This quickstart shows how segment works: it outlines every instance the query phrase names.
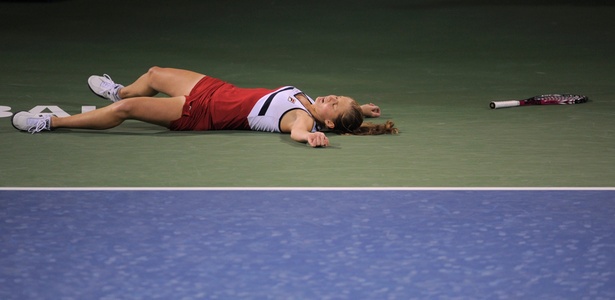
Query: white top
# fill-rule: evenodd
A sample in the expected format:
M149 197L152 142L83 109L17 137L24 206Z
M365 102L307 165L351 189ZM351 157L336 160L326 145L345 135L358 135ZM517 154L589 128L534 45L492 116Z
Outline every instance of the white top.
M315 101L300 90L293 86L285 86L274 91L266 95L259 99L249 114L248 119L249 125L251 130L272 132L281 132L280 125L283 116L291 110L300 109L307 112L311 116L310 112L308 110L296 96L300 93L307 98L309 102L313 104ZM320 129L315 122L311 132L315 132Z

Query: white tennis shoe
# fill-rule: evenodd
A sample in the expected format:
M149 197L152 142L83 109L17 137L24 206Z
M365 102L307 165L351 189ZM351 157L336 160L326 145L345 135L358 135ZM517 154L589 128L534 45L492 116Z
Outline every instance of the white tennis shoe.
M33 134L40 132L43 130L51 130L50 126L51 120L51 116L54 114L48 113L33 114L26 111L22 111L18 112L12 116L12 125L17 129L22 131L26 131Z
M113 81L109 75L103 73L103 76L92 75L88 79L88 85L91 91L95 94L102 98L110 100L114 102L121 100L119 94L119 90L125 86L117 84Z

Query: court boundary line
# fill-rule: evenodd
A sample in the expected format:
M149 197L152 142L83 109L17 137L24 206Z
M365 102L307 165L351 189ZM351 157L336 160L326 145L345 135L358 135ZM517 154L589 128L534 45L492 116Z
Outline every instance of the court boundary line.
M0 187L0 191L615 191L615 187Z

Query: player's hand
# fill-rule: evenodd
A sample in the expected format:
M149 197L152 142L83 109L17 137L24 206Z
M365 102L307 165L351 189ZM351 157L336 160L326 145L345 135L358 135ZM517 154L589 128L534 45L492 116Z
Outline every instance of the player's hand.
M313 132L315 133L310 133L308 136L308 144L313 147L326 147L329 145L329 141L325 134L321 132Z
M372 103L368 103L370 104L365 104L361 106L362 112L365 117L369 117L374 118L378 117L381 115L381 111L379 107L376 105Z

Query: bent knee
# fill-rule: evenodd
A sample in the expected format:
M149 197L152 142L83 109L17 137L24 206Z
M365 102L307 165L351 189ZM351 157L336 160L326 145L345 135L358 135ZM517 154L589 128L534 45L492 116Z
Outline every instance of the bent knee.
M147 72L148 76L152 77L157 76L164 72L164 68L157 66L153 66L149 68Z
M164 68L157 66L153 66L148 69L148 73L152 73L157 72L162 69L164 69Z
M162 90L165 84L173 75L172 68L167 68L156 66L154 66L149 68L147 75L149 78L149 86L160 92L166 93L166 91Z

